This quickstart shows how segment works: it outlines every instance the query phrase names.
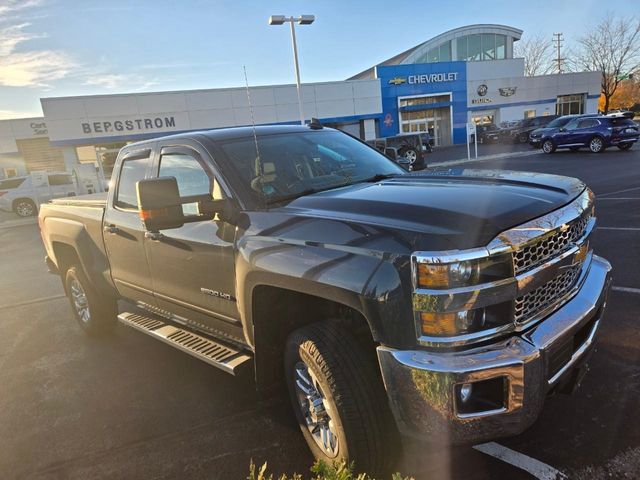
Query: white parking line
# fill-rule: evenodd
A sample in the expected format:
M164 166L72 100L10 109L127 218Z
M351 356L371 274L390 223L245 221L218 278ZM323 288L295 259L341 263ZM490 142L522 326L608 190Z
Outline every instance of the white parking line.
M640 231L640 227L596 227L597 230L608 230L627 231Z
M618 291L622 292L640 294L640 288L622 287L618 286L615 286L611 287L613 291Z
M66 298L66 295L62 294L58 294L60 295L56 295L29 300L17 303L11 304L0 305L0 310L11 308L15 308L30 305L32 304L45 302L59 299Z
M634 188L630 188L612 192L605 193L603 194L599 194L595 197L601 197L605 195L607 196L610 195L627 192L631 191L640 190L640 187L632 187Z
M501 460L529 473L539 480L558 480L568 478L562 472L544 463L494 442L490 442L474 446L473 448L481 452Z

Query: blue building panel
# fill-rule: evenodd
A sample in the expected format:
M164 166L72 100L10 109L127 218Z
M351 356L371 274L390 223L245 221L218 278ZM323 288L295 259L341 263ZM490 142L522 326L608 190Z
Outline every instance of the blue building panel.
M452 111L453 143L464 143L466 138L467 106L467 91L466 62L444 62L440 63L382 66L376 67L376 76L381 80L382 113L379 118L379 130L381 138L400 134L398 97L429 95L451 93L451 100L450 104ZM424 108L436 108L449 105L449 103L438 103Z

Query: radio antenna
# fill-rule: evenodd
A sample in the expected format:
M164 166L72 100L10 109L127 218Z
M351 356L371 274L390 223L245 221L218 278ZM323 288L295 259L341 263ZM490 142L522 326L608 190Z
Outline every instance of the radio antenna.
M247 77L246 66L243 65L244 76L245 80L246 91L250 113L254 143L255 143L256 157L254 168L254 172L262 178L264 174L263 167L259 151L259 149L253 110L250 91Z

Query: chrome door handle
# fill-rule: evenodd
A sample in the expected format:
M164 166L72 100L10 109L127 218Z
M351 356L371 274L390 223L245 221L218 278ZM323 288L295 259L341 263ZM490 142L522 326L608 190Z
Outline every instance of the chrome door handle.
M113 225L105 225L103 229L106 233L114 234L118 233L119 230L117 226Z
M145 236L146 239L157 241L161 240L163 238L163 234L159 232L147 231L146 231L144 236Z

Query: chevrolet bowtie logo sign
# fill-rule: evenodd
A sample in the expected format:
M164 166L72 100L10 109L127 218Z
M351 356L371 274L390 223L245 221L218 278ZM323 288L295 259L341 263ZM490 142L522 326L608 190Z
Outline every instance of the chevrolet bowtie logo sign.
M388 81L388 84L395 85L397 86L403 84L407 82L406 78L398 77L394 77Z

